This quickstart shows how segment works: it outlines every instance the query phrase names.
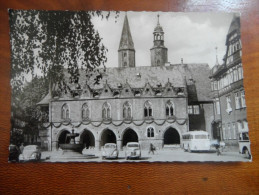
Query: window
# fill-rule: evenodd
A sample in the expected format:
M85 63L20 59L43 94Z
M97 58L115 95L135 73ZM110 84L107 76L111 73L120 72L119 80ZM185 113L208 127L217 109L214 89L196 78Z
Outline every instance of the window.
M102 118L105 119L110 119L111 117L111 107L109 103L105 102L103 105L102 112Z
M82 119L89 119L89 117L90 113L89 108L86 102L84 105L83 103L82 110Z
M124 55L125 58L127 55L126 51L123 55Z
M219 115L220 113L220 107L219 98L216 98L215 101L215 113Z
M240 93L235 93L235 103L236 109L240 109L241 107L241 100L239 94Z
M65 104L62 106L61 113L61 118L64 119L69 119L69 108L67 104Z
M239 80L243 79L243 69L241 65L239 68L238 66L238 70Z
M231 126L232 125L228 124L228 137L226 138L231 139L232 139L231 130Z
M245 108L246 106L245 97L245 93L243 90L241 93L241 104L242 108Z
M227 107L226 111L229 115L231 111L232 113L231 101L230 96L227 96L226 99Z
M199 105L193 105L193 113L198 115L199 113L200 115L200 110Z
M166 107L166 116L168 116L169 117L174 115L174 107L173 103L169 100L168 102L167 100Z
M234 79L233 79L235 83L238 79L238 73L236 69L235 68L233 72L234 74Z
M127 66L127 62L124 62L124 66Z
M200 109L199 105L189 105L188 108L188 114L192 114L199 115L200 113Z
M232 123L232 129L233 133L232 134L233 136L232 137L233 139L237 139L236 128L235 123Z
M153 113L152 112L152 106L150 102L148 101L146 101L144 105L144 117L152 117Z
M148 127L147 132L147 137L154 137L154 128L152 127Z
M126 119L130 119L132 116L131 108L131 104L129 102L125 102L123 106L123 118Z
M246 120L245 121L244 119L243 124L245 131L248 131L248 124Z
M218 90L217 81L214 81L214 90Z
M237 122L238 130L240 133L243 129L242 125L243 127L243 125L241 121L239 121Z
M225 126L222 127L223 133L223 139L226 140L226 131Z
M192 105L188 105L188 114L193 114L193 112Z

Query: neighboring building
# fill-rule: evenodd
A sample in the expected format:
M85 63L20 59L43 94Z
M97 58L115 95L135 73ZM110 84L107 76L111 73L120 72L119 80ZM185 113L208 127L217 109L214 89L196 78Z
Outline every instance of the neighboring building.
M243 83L243 71L241 58L242 56L242 45L240 35L240 17L234 16L229 29L226 39L226 53L224 57L224 63L221 65L217 64L212 68L211 73L211 87L213 95L214 103L214 113L215 119L212 124L213 134L213 138L216 139L224 140L227 145L238 145L238 133L242 131L248 131L248 128L246 110L245 95Z
M157 147L161 148L167 145L179 145L181 142L181 134L191 130L207 130L211 135L211 124L213 120L213 106L210 96L210 85L209 78L210 70L207 64L167 64L167 48L164 47L164 33L159 21L155 28L154 33L154 45L151 51L151 66L135 67L135 51L127 16L125 17L118 53L119 68L107 68L99 85L95 85L90 82L93 79L87 79L81 73L78 83L69 85L72 93L63 91L53 88L50 92L39 104L45 113L49 113L48 117L48 121L44 121L45 128L41 130L40 134L42 142L42 146L51 149L58 149L59 144L67 142L66 136L73 128L79 135L75 141L83 143L88 147L100 148L107 142L116 143L121 150L127 142L134 141L139 142L142 148L148 148L151 142Z

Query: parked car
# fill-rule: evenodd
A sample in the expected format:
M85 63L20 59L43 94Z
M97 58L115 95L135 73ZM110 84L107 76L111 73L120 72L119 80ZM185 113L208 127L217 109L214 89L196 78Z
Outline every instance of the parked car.
M103 148L102 155L102 159L117 159L118 157L119 152L117 148L117 145L113 143L106 143Z
M245 157L249 159L251 158L250 140L249 139L248 132L240 132L239 135L239 153L244 154Z
M18 147L18 146L12 144L10 145L9 146L9 154L8 161L11 162L19 162L19 159L20 151Z
M130 159L139 159L141 157L141 153L140 144L137 142L128 142L126 146L126 152L125 152L126 154L125 155L127 160Z
M27 161L34 160L39 161L41 158L41 151L39 146L35 145L29 145L24 147L23 152L19 157L19 161L24 162L22 161Z

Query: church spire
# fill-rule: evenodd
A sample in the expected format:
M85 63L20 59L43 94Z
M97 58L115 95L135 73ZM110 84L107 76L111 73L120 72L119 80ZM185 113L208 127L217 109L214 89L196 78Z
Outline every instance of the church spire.
M119 57L119 67L135 67L135 52L133 40L131 35L130 28L128 20L127 13L125 15L122 32L120 42L118 53Z
M134 50L134 45L131 34L127 15L126 13L124 20L124 21L121 37L119 48L119 50L124 49L130 49Z

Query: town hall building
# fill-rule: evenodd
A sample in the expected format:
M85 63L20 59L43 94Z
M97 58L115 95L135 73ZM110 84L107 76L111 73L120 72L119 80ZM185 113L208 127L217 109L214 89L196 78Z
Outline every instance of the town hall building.
M73 93L66 93L51 87L49 94L38 104L47 114L47 120L43 122L43 127L40 132L41 144L42 148L50 150L55 150L59 148L59 144L69 142L66 135L73 130L80 135L76 138L76 143L83 143L87 147L92 147L99 149L106 143L116 143L119 149L123 149L127 142L139 142L142 149L147 149L151 143L159 148L170 146L180 146L183 133L194 130L202 130L206 131L211 135L211 125L213 121L213 102L210 96L210 79L209 81L210 69L208 64L186 64L182 61L178 64L170 64L168 61L168 48L166 48L166 42L163 29L159 22L159 18L156 26L153 32L153 46L150 50L151 62L145 66L136 67L135 56L136 52L127 15L125 15L124 22L118 52L118 67L108 68L107 67L102 79L98 85L88 82L93 78L85 78L84 74L80 74L80 78L76 87L69 83Z

